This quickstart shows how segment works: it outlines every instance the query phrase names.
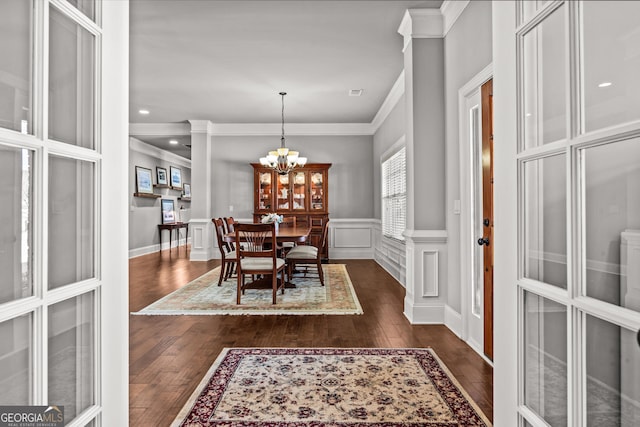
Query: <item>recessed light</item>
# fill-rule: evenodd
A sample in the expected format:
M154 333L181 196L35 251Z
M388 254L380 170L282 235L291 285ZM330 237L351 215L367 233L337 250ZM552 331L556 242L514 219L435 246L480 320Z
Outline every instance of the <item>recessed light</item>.
M139 114L146 115L150 114L150 111L145 109L140 109L139 112Z
M357 97L362 95L363 91L363 89L353 89L349 90L349 96L355 96Z
M170 140L169 143L173 145L177 145L178 143L178 141L176 140Z
M602 88L611 86L613 84L610 82L603 82L599 84L598 87Z

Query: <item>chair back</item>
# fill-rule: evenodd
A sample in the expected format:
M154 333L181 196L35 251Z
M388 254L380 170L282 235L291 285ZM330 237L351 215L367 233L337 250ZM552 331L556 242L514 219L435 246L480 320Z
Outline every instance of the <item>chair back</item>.
M276 254L276 241L275 226L273 223L261 224L255 224L235 223L236 242L241 243L237 245L237 256L238 260L247 257L253 257L272 258L275 266Z
M218 246L221 254L225 254L225 250L230 253L231 249L229 247L228 243L223 240L223 237L225 233L224 223L221 218L215 218L211 220L214 224L217 240Z
M234 224L235 222L233 217L225 217L223 220L226 227L226 232L229 233L235 233L235 229ZM229 249L231 250L235 250L236 246L234 242L228 242L227 244Z
M228 234L229 233L233 233L235 232L235 228L234 226L235 222L233 217L225 217L224 220L226 224Z
M318 258L321 258L321 255L323 251L323 248L325 248L328 240L328 230L329 220L327 219L328 220L324 223L321 237L320 244L318 248Z

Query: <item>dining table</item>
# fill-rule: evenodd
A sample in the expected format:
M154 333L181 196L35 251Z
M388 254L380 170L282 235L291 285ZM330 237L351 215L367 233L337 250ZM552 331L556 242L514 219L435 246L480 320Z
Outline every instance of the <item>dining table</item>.
M280 245L285 242L304 243L308 239L311 232L311 227L306 225L298 225L284 226L280 225L275 228L276 239L276 243ZM270 276L256 280L249 288L271 288L271 281ZM236 237L235 232L224 233L223 239L225 242L230 243L236 242ZM285 288L295 288L296 286L288 280L285 283Z
M276 240L278 244L286 242L304 243L309 237L311 231L311 227L304 225L281 226L281 225L275 229L276 236ZM229 243L237 241L236 240L235 232L224 233L223 240Z

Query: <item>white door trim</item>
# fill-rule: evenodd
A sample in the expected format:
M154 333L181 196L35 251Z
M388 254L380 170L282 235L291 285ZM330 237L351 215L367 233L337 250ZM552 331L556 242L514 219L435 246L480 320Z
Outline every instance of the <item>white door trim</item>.
M469 324L471 312L471 293L468 285L472 283L473 278L472 259L474 252L468 243L474 241L474 219L472 218L473 184L472 168L470 167L473 156L473 148L468 142L468 133L469 135L467 108L467 100L480 90L481 85L491 79L493 75L493 65L489 64L475 76L458 91L458 122L459 128L458 132L459 154L460 186L461 209L460 214L460 262L461 274L460 278L461 290L462 339L471 345L474 350L484 357L483 349L469 343Z

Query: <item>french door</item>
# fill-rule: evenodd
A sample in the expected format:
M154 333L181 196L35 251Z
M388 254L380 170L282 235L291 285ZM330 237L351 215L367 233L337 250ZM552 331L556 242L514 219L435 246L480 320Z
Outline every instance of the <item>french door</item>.
M514 104L496 107L514 120L515 126L505 122L496 129L496 154L502 145L509 154L496 159L497 199L503 189L513 188L513 192L502 192L502 200L496 203L496 254L515 261L514 268L496 276L496 293L513 296L514 308L499 308L496 323L516 320L513 327L503 326L496 356L496 376L515 370L515 379L499 380L496 386L496 421L525 426L640 426L640 348L635 336L640 324L640 83L637 78L640 72L640 2L582 1L519 1L514 5L495 5L496 28L506 40L498 44L495 81L502 80L495 93L504 92ZM507 69L510 55L517 66L513 72ZM498 295L496 308L508 300ZM513 366L506 356L516 356ZM505 395L515 389L515 397Z
M0 6L0 176L2 183L0 194L0 334L0 405L41 406L57 405L64 408L64 425L97 425L122 416L103 413L105 400L113 400L108 394L117 389L126 396L126 383L121 383L127 369L110 370L111 379L104 379L103 368L119 365L104 357L109 347L113 358L121 359L123 348L110 338L105 340L104 330L112 332L119 308L112 305L111 323L102 304L126 287L125 247L118 256L107 250L115 247L103 233L108 211L114 213L110 219L118 221L126 215L125 204L114 203L111 195L103 197L103 171L112 161L104 162L106 152L111 158L118 152L126 153L126 134L119 133L104 147L102 138L115 128L126 127L126 119L111 120L111 110L126 111L126 102L104 108L103 99L122 93L121 77L112 75L112 92L103 97L102 73L108 62L103 60L103 22L116 23L115 16L126 17L127 3L107 7L113 12L104 22L101 0L1 0ZM126 20L111 27L111 40L118 33L127 34ZM126 179L116 178L112 188L121 191ZM124 282L110 280L110 288L103 287L103 280L117 276ZM126 414L126 408L119 403L108 407ZM107 394L104 382L115 384ZM127 63L110 62L126 70ZM125 274L111 274L109 270L122 270Z

